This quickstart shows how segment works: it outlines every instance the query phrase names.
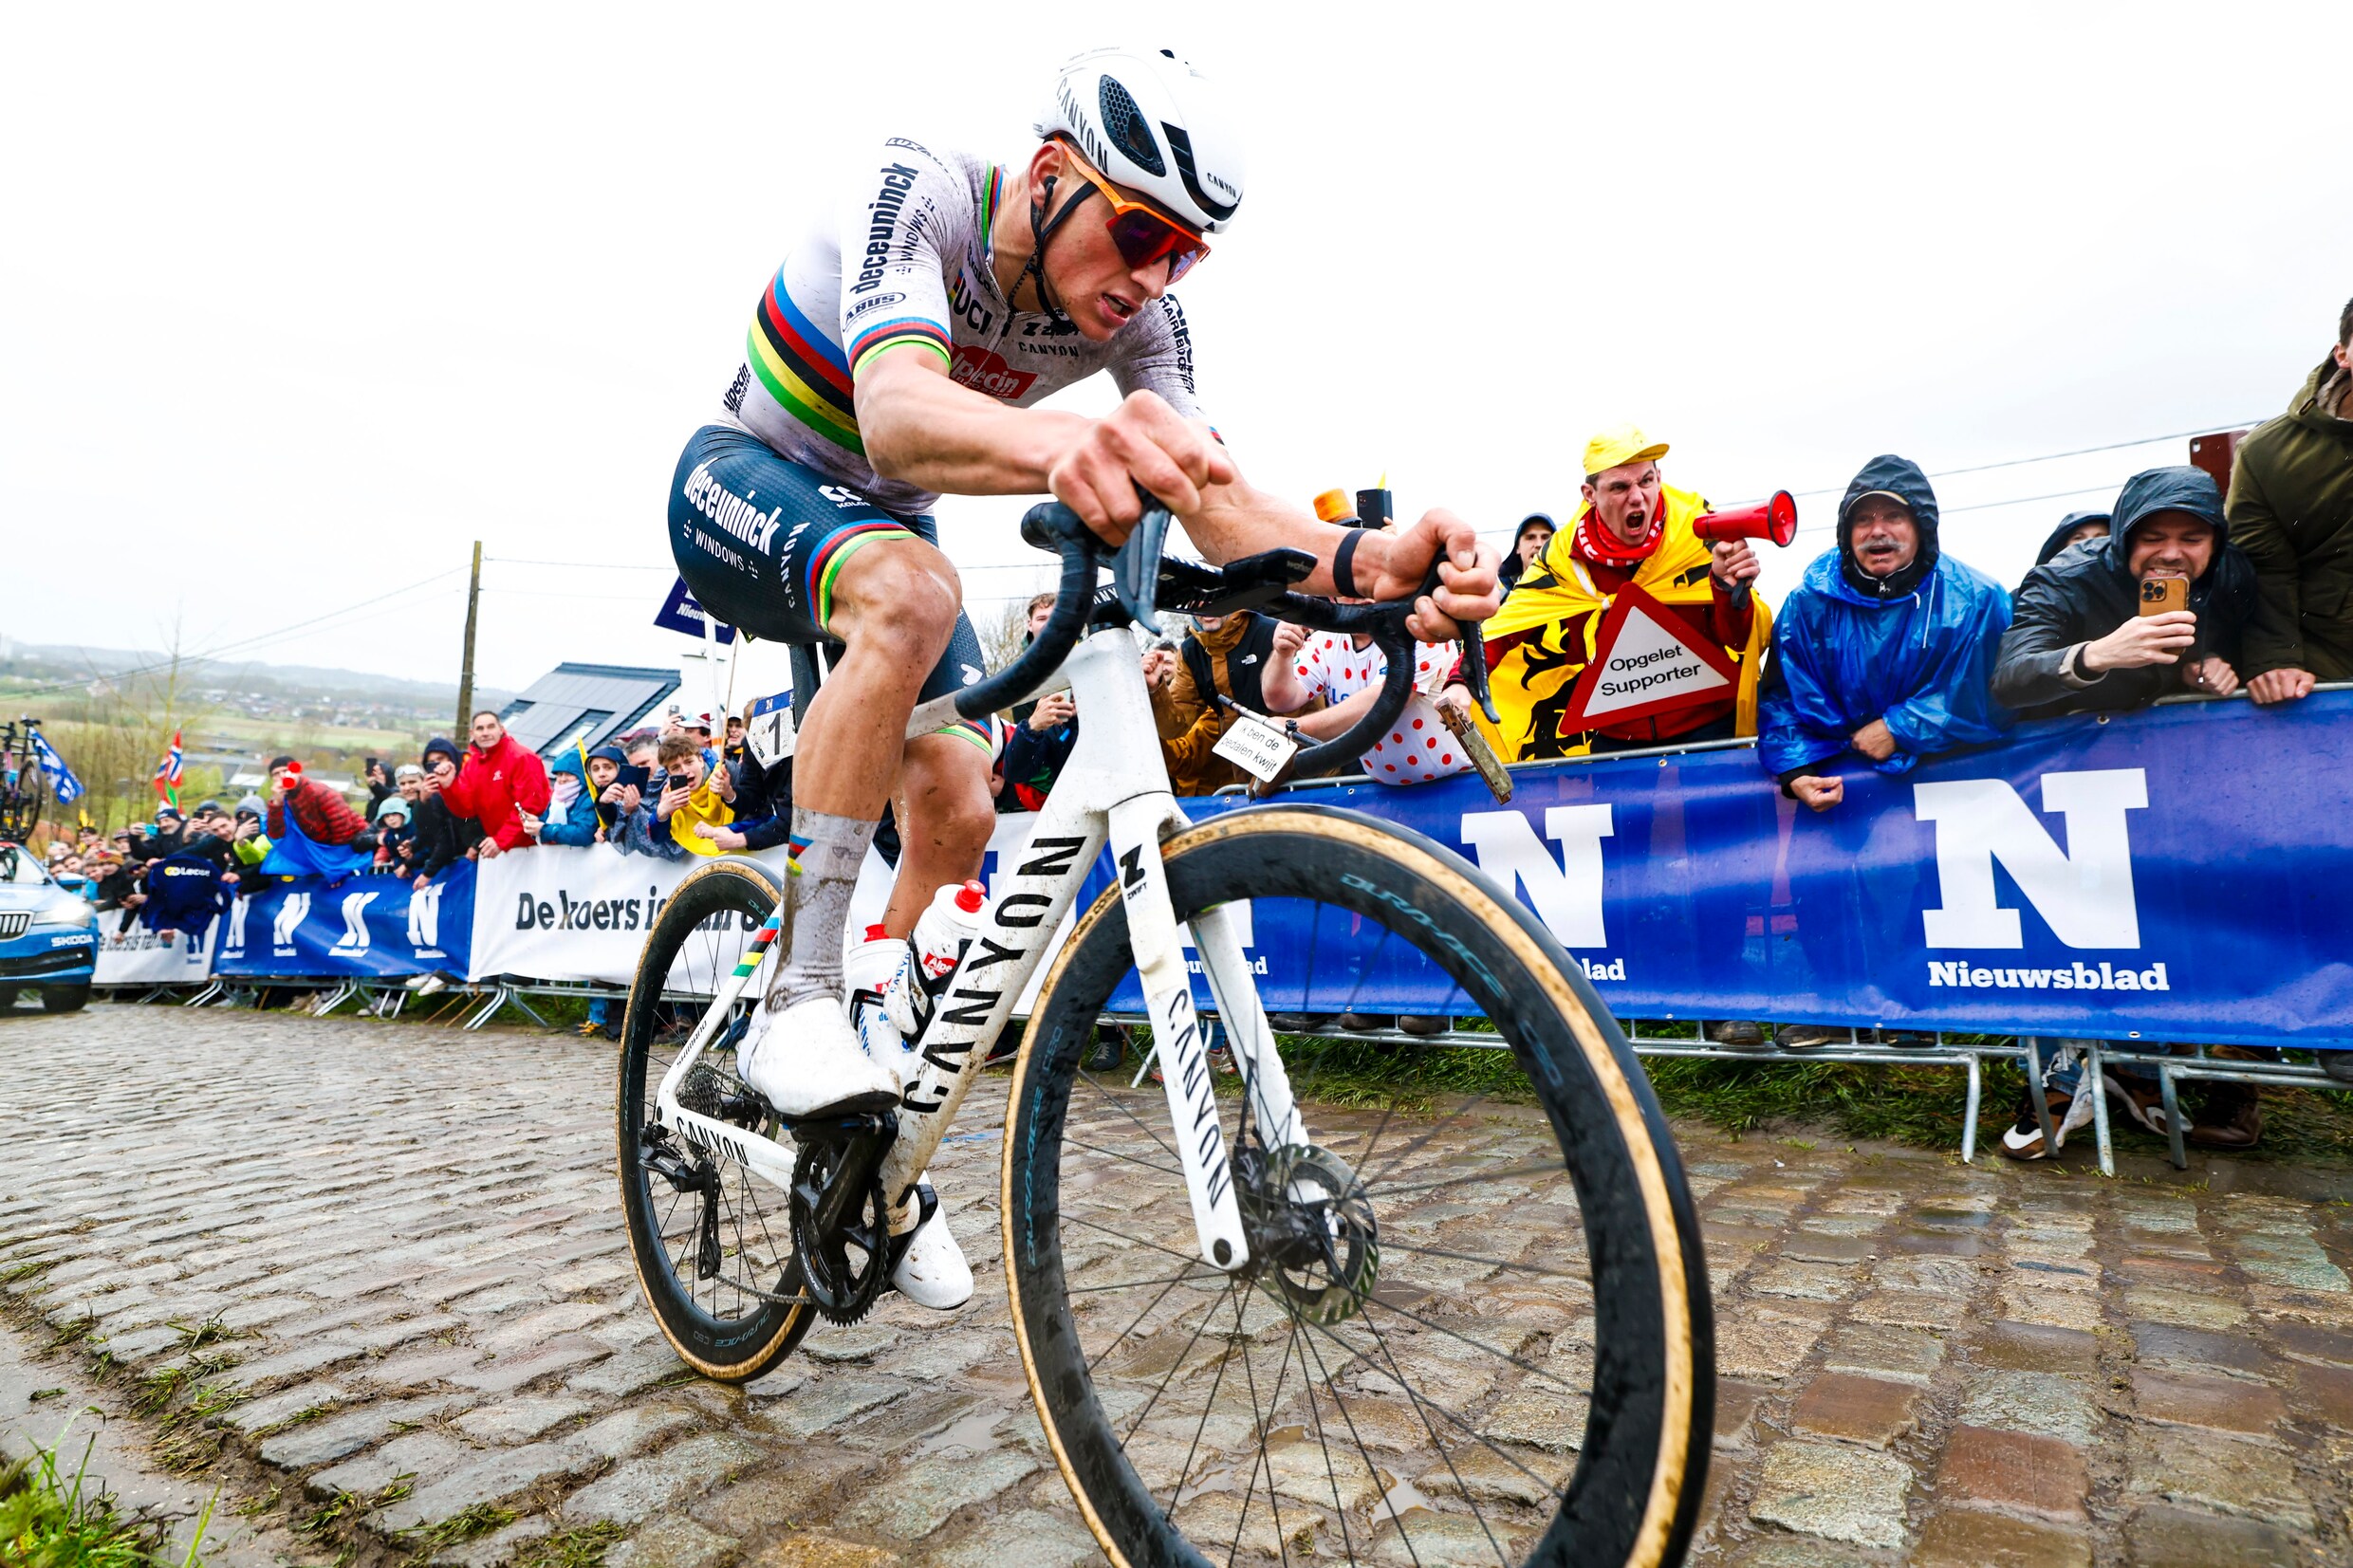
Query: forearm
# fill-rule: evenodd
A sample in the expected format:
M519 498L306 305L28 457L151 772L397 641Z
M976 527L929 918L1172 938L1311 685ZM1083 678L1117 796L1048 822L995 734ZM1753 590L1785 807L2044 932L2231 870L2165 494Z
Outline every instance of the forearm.
M1257 490L1244 478L1232 483L1205 487L1202 510L1181 520L1188 535L1206 559L1215 563L1279 547L1296 548L1316 557L1317 566L1297 588L1306 594L1329 595L1335 592L1331 570L1333 557L1342 540L1353 531L1362 535L1351 562L1352 574L1360 584L1370 581L1390 553L1390 536L1379 532L1345 528L1320 521L1310 511L1278 496Z
M1036 494L1048 490L1047 474L1055 458L1080 437L1090 422L1083 415L1057 410L1014 408L948 379L929 350L909 346L878 355L857 378L855 407L867 458L880 475L932 490L958 494Z
M1374 706L1380 693L1380 688L1368 688L1335 705L1311 713L1298 716L1292 720L1301 733L1319 741L1333 739L1343 734Z
M1296 667L1288 657L1276 656L1261 678L1261 691L1271 714L1288 714L1305 706L1309 694L1306 685L1300 677Z

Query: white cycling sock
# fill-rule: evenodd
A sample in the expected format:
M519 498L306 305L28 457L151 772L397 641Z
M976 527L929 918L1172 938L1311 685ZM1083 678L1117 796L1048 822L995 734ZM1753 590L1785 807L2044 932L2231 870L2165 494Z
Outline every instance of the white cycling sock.
M878 823L829 815L796 806L792 815L791 848L793 870L788 945L767 997L767 1007L775 1011L814 996L843 997L843 938L854 886Z

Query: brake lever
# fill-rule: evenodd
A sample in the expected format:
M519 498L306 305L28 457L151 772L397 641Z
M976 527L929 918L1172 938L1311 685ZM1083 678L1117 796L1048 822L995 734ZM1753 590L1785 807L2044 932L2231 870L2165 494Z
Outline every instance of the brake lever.
M1114 587L1120 602L1130 618L1149 634L1158 635L1162 629L1156 603L1164 544L1174 518L1165 506L1138 486L1138 494L1144 504L1143 515L1110 562Z

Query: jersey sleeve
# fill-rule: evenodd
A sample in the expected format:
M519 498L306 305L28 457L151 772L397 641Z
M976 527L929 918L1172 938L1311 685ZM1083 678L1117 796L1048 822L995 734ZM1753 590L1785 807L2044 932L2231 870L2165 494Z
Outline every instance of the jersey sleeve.
M1190 335L1182 309L1175 296L1165 294L1126 329L1136 335L1135 347L1110 366L1122 396L1140 390L1154 391L1187 419L1207 419L1195 392Z
M965 180L920 143L895 137L881 144L878 157L854 177L839 219L841 339L853 379L873 356L902 343L918 343L950 363L953 355L944 259L958 253L972 205Z

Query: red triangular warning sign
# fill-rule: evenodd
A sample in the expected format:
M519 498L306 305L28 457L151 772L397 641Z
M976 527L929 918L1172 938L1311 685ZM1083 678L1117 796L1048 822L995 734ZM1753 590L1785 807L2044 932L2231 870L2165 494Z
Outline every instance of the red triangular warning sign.
M1724 650L1704 639L1693 639L1683 620L1651 593L1630 583L1618 592L1596 632L1596 654L1580 678L1560 722L1560 732L1567 735L1671 711L1718 698L1738 681L1737 666Z

